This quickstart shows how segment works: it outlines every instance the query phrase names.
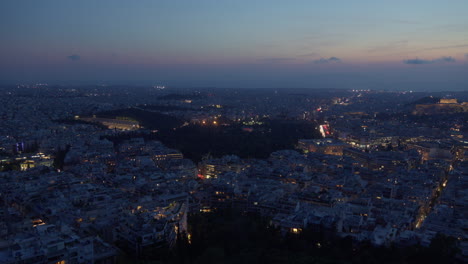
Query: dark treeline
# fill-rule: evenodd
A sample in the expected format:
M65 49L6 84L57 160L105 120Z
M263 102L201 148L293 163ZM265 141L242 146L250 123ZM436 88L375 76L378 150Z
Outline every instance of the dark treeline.
M58 149L58 150L55 154L54 160L53 163L53 167L56 169L63 170L64 163L66 155L72 146L68 145L63 149Z
M142 109L145 109L159 111L200 111L203 109L197 108L193 108L177 106L169 105L139 105L138 107Z
M320 230L305 229L299 234L284 233L269 224L269 220L254 214L246 214L230 209L211 213L201 213L189 215L189 231L191 239L187 239L187 234L179 234L177 246L171 250L166 248L154 249L147 249L137 260L141 263L301 263L458 263L455 257L457 253L456 239L438 235L427 248L418 245L404 248L394 246L386 247L375 247L369 242L355 243L350 237L340 238L335 236L331 233ZM120 263L135 263L135 259L129 256L120 258Z
M197 162L201 160L205 156L220 157L224 155L237 155L242 158L266 158L274 151L286 149L294 149L299 138L318 138L319 134L314 123L299 121L270 121L260 126L254 126L252 132L242 131L242 124L234 124L230 126L200 125L191 125L185 126L175 129L166 129L160 130L156 133L146 134L141 134L112 136L106 137L117 144L132 137L141 137L151 140L158 140L167 146L181 151L185 157Z
M20 161L14 161L12 162L4 163L0 163L0 172L13 171L13 170L18 171L20 170Z
M420 104L435 104L439 102L441 98L439 97L427 96L414 101L410 103L406 104L406 106L414 106Z
M242 125L220 126L214 126L192 125L184 127L168 133L158 133L156 138L162 141L166 146L180 150L188 158L198 161L204 156L208 154L214 157L218 157L231 154L236 155L242 158L266 158L274 151L285 149L294 149L298 139L303 138L318 138L319 136L315 124L304 122L282 121L270 121L262 125L253 127L253 131L247 132L242 130Z
M88 122L83 120L77 119L73 119L69 118L71 119L62 119L54 120L54 122L67 125L89 125L97 127L101 129L107 129L107 127L106 126L99 123Z
M97 117L106 118L113 118L124 117L132 119L137 121L145 128L153 130L171 130L180 126L184 123L184 121L175 117L167 115L160 113L147 111L135 108L128 108L122 109L102 112L96 114Z
M143 127L152 130L157 130L157 133L145 134L134 133L125 135L109 136L107 138L117 144L132 137L141 137L151 140L159 140L167 146L181 151L185 157L193 160L197 162L207 155L214 157L219 157L232 154L240 156L242 158L266 158L274 151L286 149L294 149L298 139L320 138L320 136L315 123L309 121L281 120L263 120L263 124L249 127L249 131L244 131L242 124L233 122L229 120L218 119L218 125L209 124L209 125L194 124L183 126L184 120L164 114L155 112L151 112L134 108L116 110L98 113L97 116L110 118L123 117L128 117L138 121Z

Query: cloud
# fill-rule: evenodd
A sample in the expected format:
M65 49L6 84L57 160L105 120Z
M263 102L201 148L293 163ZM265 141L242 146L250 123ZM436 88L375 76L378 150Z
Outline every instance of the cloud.
M453 57L449 56L450 57L442 57L438 59L434 60L434 62L456 62L456 61Z
M417 65L428 64L439 63L454 62L456 61L453 57L449 56L447 57L443 57L435 59L430 60L422 59L417 58L413 59L404 60L403 63L408 64Z
M341 61L342 60L336 57L329 57L331 58L326 59L328 58L321 58L317 60L314 61L314 63L318 64L335 63L340 63Z
M68 59L73 61L77 61L81 59L82 58L78 55L74 54L66 57L68 58Z
M426 60L415 58L417 59L412 59L404 60L403 62L406 64L429 64L433 62L430 60Z

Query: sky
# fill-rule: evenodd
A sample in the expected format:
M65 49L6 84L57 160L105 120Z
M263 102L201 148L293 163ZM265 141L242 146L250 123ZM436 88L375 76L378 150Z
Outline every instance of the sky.
M209 86L214 87L332 88L416 90L468 90L468 1L464 0L322 0L293 0L287 1L265 0L38 0L0 0L0 80L19 82L78 82L122 84L155 84L191 87Z

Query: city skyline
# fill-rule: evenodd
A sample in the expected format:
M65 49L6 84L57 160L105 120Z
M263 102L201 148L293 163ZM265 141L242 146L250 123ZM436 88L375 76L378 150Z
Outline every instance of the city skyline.
M8 1L2 4L0 32L3 41L0 51L0 81L5 82L24 82L45 81L54 83L73 82L124 84L160 84L190 87L204 86L236 88L240 87L259 88L352 88L429 91L452 90L466 90L468 82L468 18L465 13L468 3L461 1L413 1L409 3L402 1L354 1L350 3L339 1L297 1L287 4L276 1L242 1L230 2L208 1L142 1L136 2L120 1L79 1Z
M409 1L359 0L291 0L196 0L2 0L0 6L0 264L251 263L468 263L468 30L468 0L413 0Z

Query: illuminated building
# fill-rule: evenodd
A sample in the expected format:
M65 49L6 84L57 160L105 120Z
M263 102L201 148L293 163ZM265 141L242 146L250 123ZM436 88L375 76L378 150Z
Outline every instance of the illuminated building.
M135 255L139 256L147 249L151 247L161 247L166 246L173 247L177 239L177 235L181 232L186 231L187 223L188 204L185 196L177 196L177 201L173 201L167 206L151 210L138 206L136 211L129 213L122 218L116 229L116 235L128 248L133 250Z
M433 159L437 159L452 160L453 157L452 150L453 145L447 142L433 143L435 142L417 142L419 143L415 143L407 144L407 148L410 149L414 149L418 151L418 153L422 156L422 160L425 161Z
M442 104L456 104L458 103L457 99L449 99L444 98L440 99L439 103Z
M332 139L313 139L312 140L304 139L299 140L298 145L299 149L306 153L312 152L329 155L336 155L340 156L343 155L343 149L349 146L345 143Z
M328 124L322 124L324 125L320 125L319 128L320 132L322 136L323 137L325 138L331 136L331 132L330 128Z
M342 155L350 157L357 161L361 167L365 167L372 170L376 170L393 171L399 167L410 168L414 166L419 163L420 157L415 153L409 152L391 151L371 152L373 153L364 152L358 149L352 148L345 148Z
M413 113L415 115L428 115L444 113L455 113L468 112L468 102L466 102L458 103L457 99L440 99L439 103L435 104L420 104L416 105L414 110Z
M128 130L135 130L140 128L140 124L136 121L130 120L112 119L102 118L98 118L92 117L94 118L81 118L79 119L87 122L98 123L99 123L109 128L109 129Z
M200 173L204 178L208 179L213 178L217 178L221 174L227 172L234 172L239 173L245 166L240 162L240 158L236 156L230 155L232 156L225 156L220 159L212 159L203 161L200 165L199 169Z
M183 154L177 151L173 150L168 150L168 152L162 153L158 153L153 155L153 160L155 160L157 162L165 161L175 159L183 159Z

